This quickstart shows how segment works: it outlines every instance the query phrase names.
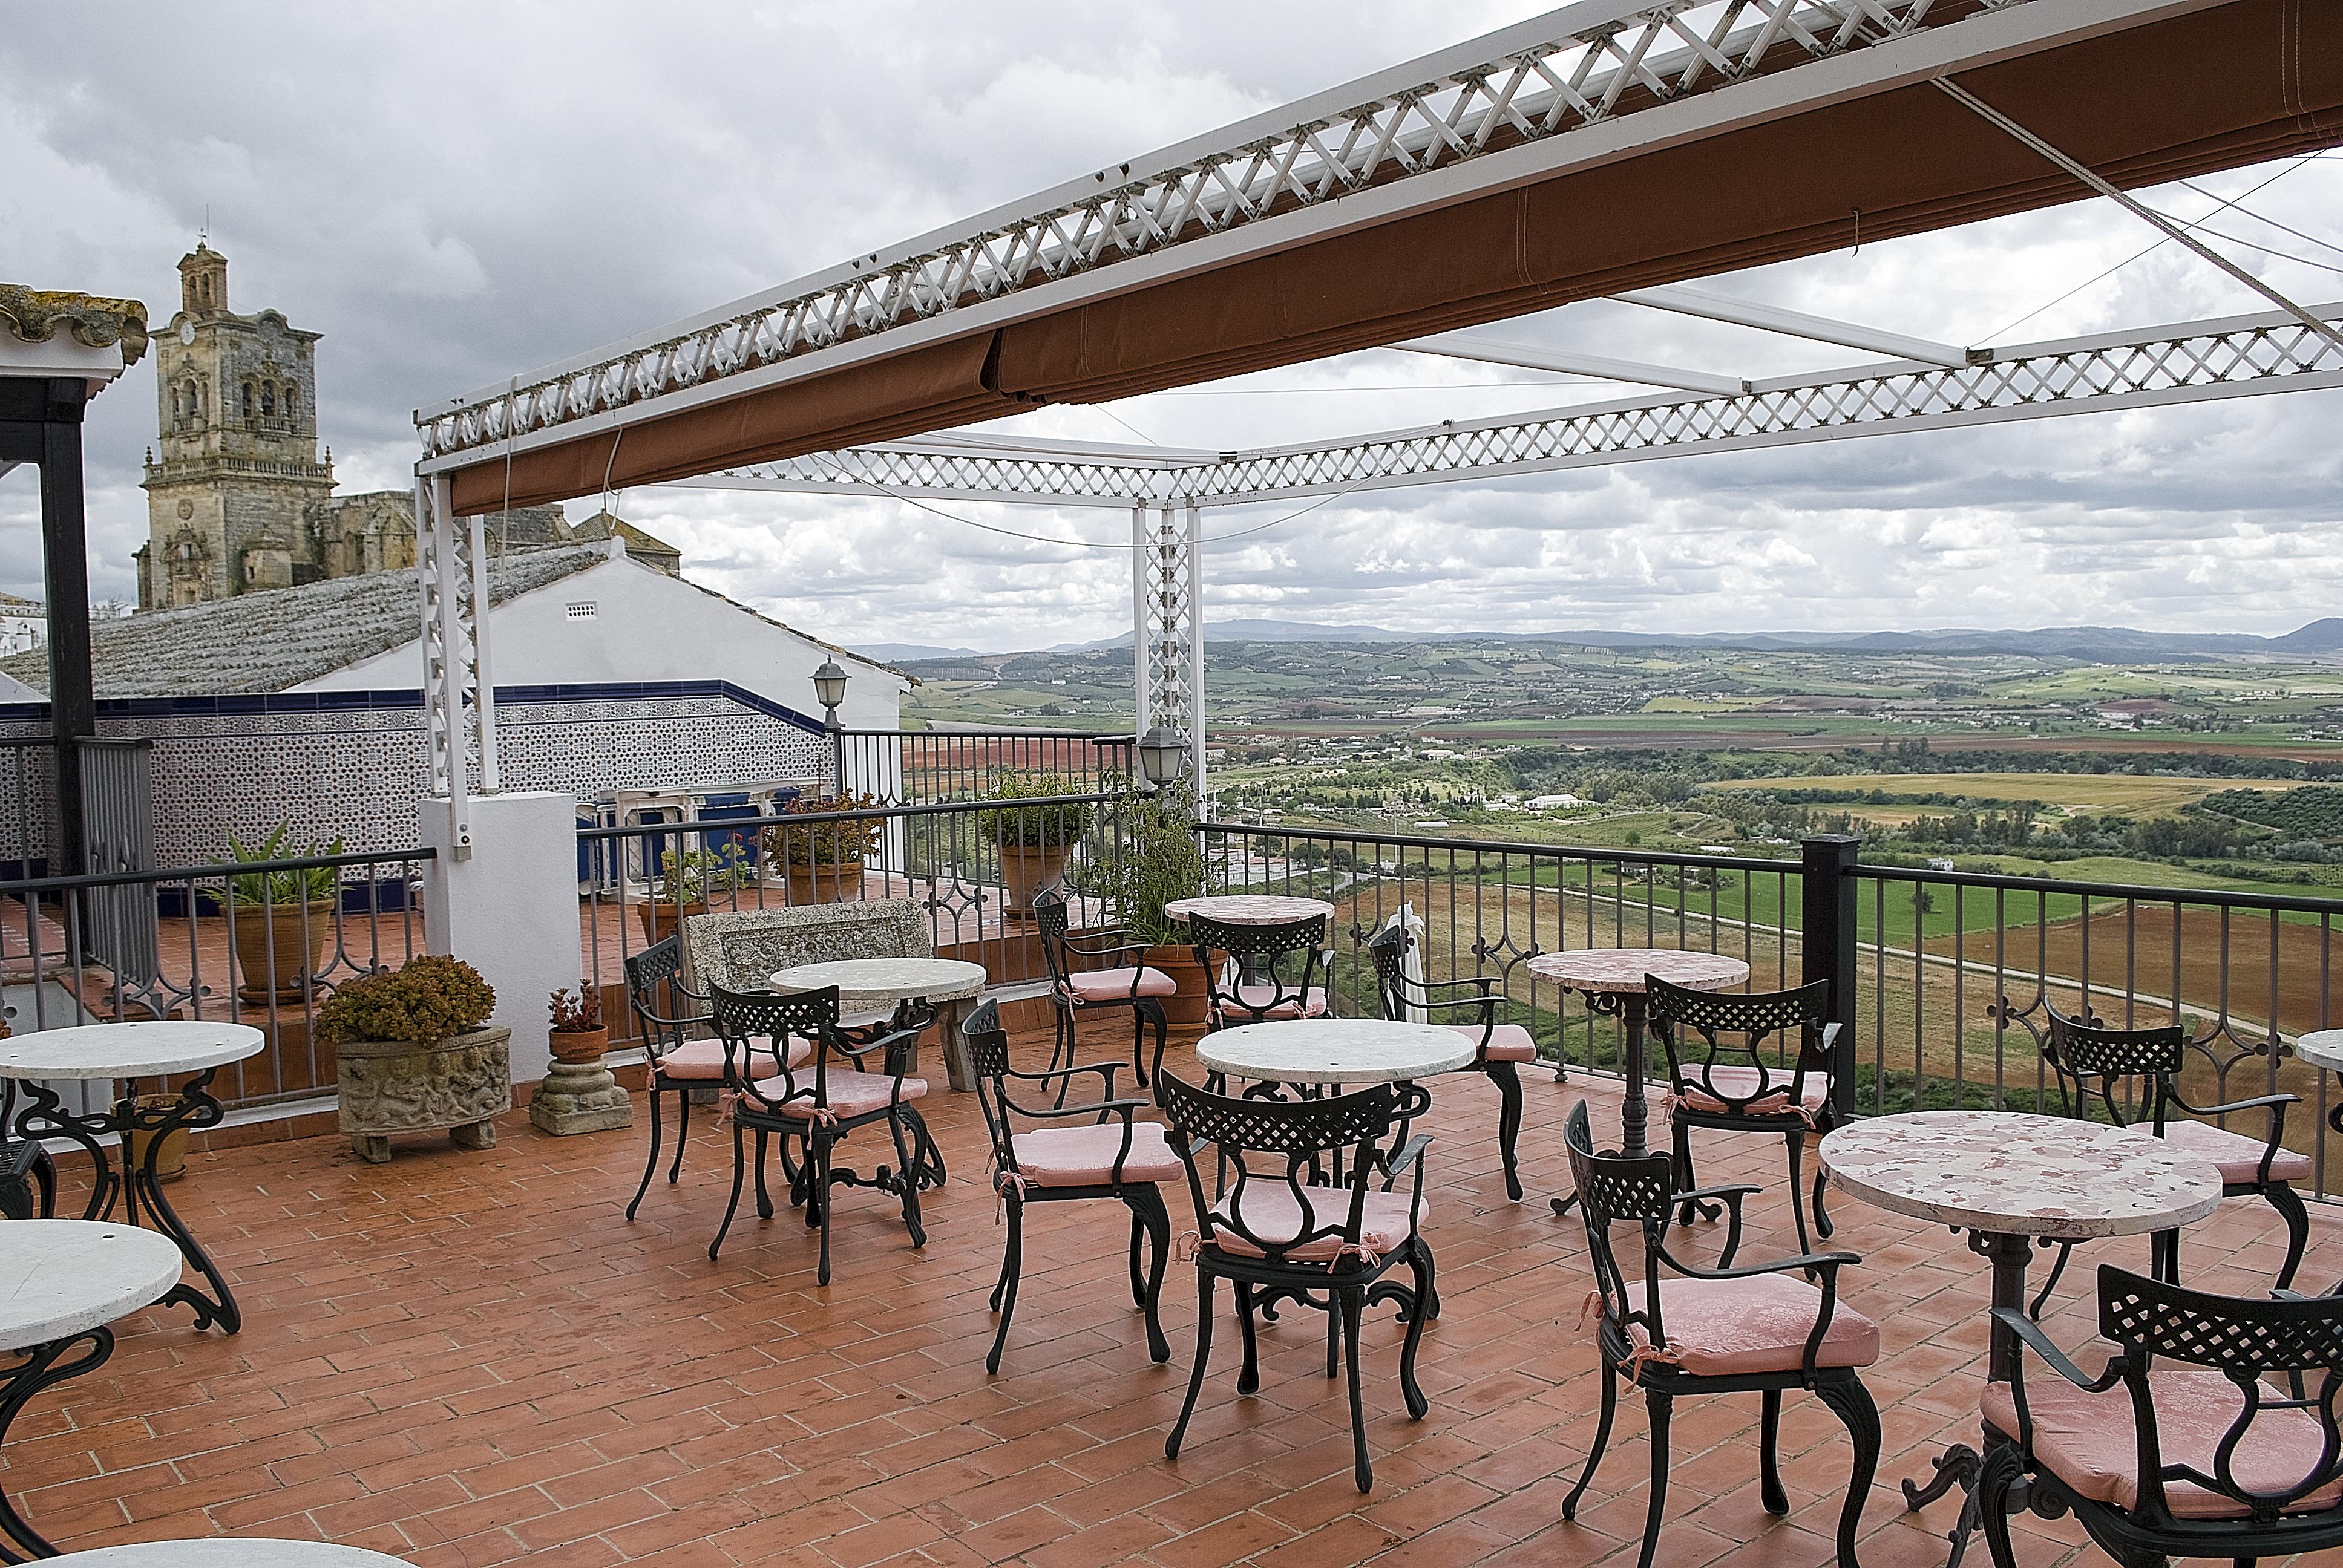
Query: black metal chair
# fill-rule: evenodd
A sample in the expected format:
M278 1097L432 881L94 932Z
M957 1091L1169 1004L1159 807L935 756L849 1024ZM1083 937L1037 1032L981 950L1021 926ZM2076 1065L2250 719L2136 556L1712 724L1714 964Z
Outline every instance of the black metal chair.
M2028 1382L2021 1350L2009 1382L1988 1384L1983 1406L1989 1439L1977 1485L1977 1506L1996 1568L2016 1568L2007 1521L2013 1491L2024 1481L2023 1505L2052 1519L2071 1510L2091 1539L2123 1565L2163 1564L2168 1558L2223 1557L2241 1565L2343 1547L2343 1434L2337 1406L2343 1394L2343 1301L2333 1297L2252 1300L2221 1297L2102 1264L2098 1271L2099 1335L2117 1348L2096 1380L2066 1357L2027 1314L2004 1306L1993 1312L1998 1325L2060 1375L2056 1381ZM2281 1375L2297 1387L2308 1374L2324 1373L2318 1395L2284 1394L2272 1380Z
M1368 942L1383 1016L1396 1021L1421 1009L1434 1023L1469 1010L1473 1021L1444 1024L1476 1042L1476 1059L1466 1070L1483 1073L1496 1088L1500 1095L1499 1141L1505 1186L1509 1197L1518 1201L1524 1194L1518 1174L1517 1144L1524 1104L1517 1064L1538 1060L1534 1040L1523 1025L1496 1022L1498 976L1483 976L1443 981L1420 980L1405 973L1405 960L1414 940L1403 924L1396 923Z
M1180 1179L1184 1170L1158 1123L1135 1119L1151 1102L1143 1098L1116 1098L1114 1079L1121 1064L1112 1061L1027 1073L1010 1067L1007 1036L999 1025L996 1002L987 999L970 1014L961 1027L992 1151L994 1188L1007 1215L1007 1231L1001 1271L990 1301L999 1324L986 1363L988 1373L998 1372L1017 1301L1021 1273L1023 1211L1029 1203L1102 1199L1117 1200L1131 1211L1128 1266L1134 1304L1143 1312L1151 1360L1165 1362L1172 1352L1160 1325L1159 1302L1171 1242L1169 1214L1158 1183ZM1084 1103L1062 1104L1065 1083L1088 1073L1101 1077L1101 1099ZM1060 1087L1059 1103L1044 1106L1021 1104L1011 1095L1011 1082ZM1141 1261L1142 1239L1149 1242L1150 1264L1143 1275ZM1018 1118L1044 1124L1018 1131Z
M0 1081L0 1219L27 1219L55 1215L56 1180L53 1160L39 1141L13 1140L6 1135L16 1116L16 1095L15 1081Z
M2287 1256L2275 1287L2290 1289L2308 1239L2309 1214L2291 1182L2313 1178L2312 1157L2283 1146L2287 1107L2300 1101L2291 1093L2275 1093L2225 1104L2197 1106L2187 1101L2178 1085L2187 1049L2186 1030L2177 1026L2142 1030L2110 1029L2069 1018L2049 1006L2045 1056L2054 1070L2066 1113L2087 1119L2094 1099L2117 1125L2132 1125L2205 1158L2220 1171L2224 1197L2258 1195L2283 1217L2289 1236ZM2257 1139L2188 1117L2208 1117L2266 1111L2268 1136ZM2168 1282L2179 1280L2177 1231L2158 1235L2151 1271Z
M1191 913L1187 921L1198 964L1205 970L1209 990L1207 1029L1214 1030L1265 1021L1322 1017L1330 1010L1327 986L1332 971L1325 946L1328 918L1323 915L1267 924L1237 924ZM1301 952L1300 975L1290 979L1279 972L1281 961Z
M1875 1324L1838 1300L1838 1271L1860 1260L1850 1252L1803 1254L1765 1263L1733 1266L1742 1232L1741 1200L1761 1188L1742 1184L1687 1192L1674 1185L1670 1155L1627 1156L1594 1152L1587 1108L1582 1100L1569 1114L1565 1138L1594 1270L1601 1316L1598 1336L1603 1387L1598 1427L1584 1471L1561 1506L1569 1520L1597 1472L1614 1425L1619 1381L1644 1390L1650 1424L1652 1478L1639 1568L1650 1568L1659 1542L1669 1475L1669 1425L1674 1400L1684 1396L1756 1392L1763 1397L1760 1454L1761 1502L1770 1514L1785 1515L1789 1507L1777 1466L1782 1393L1791 1389L1810 1390L1846 1425L1855 1451L1849 1490L1837 1526L1836 1549L1840 1568L1858 1568L1855 1541L1883 1442L1880 1418L1858 1370L1876 1361L1881 1339ZM1670 1215L1685 1201L1720 1200L1731 1214L1717 1269L1704 1269L1679 1260L1665 1250ZM1640 1225L1644 1236L1642 1279L1630 1282L1612 1246L1611 1229L1620 1223ZM1819 1278L1819 1286L1790 1276L1802 1273ZM1662 1264L1676 1278L1663 1288Z
M1054 890L1036 896L1033 908L1051 978L1055 1030L1051 1067L1075 1065L1078 1015L1083 1009L1130 1008L1133 1015L1132 1065L1141 1088L1150 1081L1150 1065L1142 1060L1144 1030L1151 1024L1154 1034L1154 1062L1159 1068L1166 1045L1167 1022L1161 999L1176 994L1175 980L1143 964L1150 944L1125 928L1106 928L1078 938L1070 935L1066 900Z
M1800 1252L1810 1250L1803 1173L1807 1140L1828 1134L1837 1124L1833 1103L1832 1067L1841 1026L1828 1020L1828 981L1823 980L1784 992L1734 994L1687 990L1654 976L1646 979L1648 1018L1668 1061L1675 1182L1684 1189L1698 1185L1688 1135L1694 1128L1771 1134L1784 1139L1787 1152L1791 1203ZM1827 1172L1817 1161L1810 1195L1815 1233L1826 1241L1834 1230L1824 1202ZM1697 1205L1688 1199L1679 1211L1682 1222L1690 1223ZM1786 1036L1782 1048L1768 1052L1762 1042L1773 1035Z
M1398 1370L1409 1417L1420 1420L1429 1408L1414 1371L1423 1321L1437 1312L1433 1254L1419 1231L1424 1207L1423 1160L1432 1140L1419 1133L1391 1150L1383 1142L1429 1102L1419 1086L1386 1084L1336 1097L1292 1102L1234 1099L1194 1088L1166 1072L1155 1088L1170 1122L1169 1144L1183 1166L1197 1221L1198 1345L1186 1399L1164 1450L1176 1459L1204 1382L1211 1352L1216 1281L1232 1281L1244 1354L1237 1389L1248 1395L1259 1387L1255 1314L1281 1297L1316 1307L1322 1292L1329 1316L1327 1376L1335 1376L1338 1348L1347 1370L1355 1483L1362 1493L1372 1488L1359 1362L1363 1314L1380 1301L1396 1302L1407 1326ZM1235 1178L1216 1201L1207 1196L1197 1151L1210 1143ZM1351 1175L1342 1186L1316 1185L1308 1178L1335 1155ZM1412 1286L1383 1278L1403 1262L1412 1271Z
M689 1135L692 1091L720 1090L725 1079L725 1052L719 1040L693 1036L711 1022L705 993L691 990L683 979L680 937L669 936L627 958L625 962L629 1006L645 1045L650 1117L649 1144L643 1176L624 1213L632 1221L653 1177L662 1148L662 1097L673 1096L678 1108L677 1144L667 1178L676 1183ZM802 1065L811 1053L810 1041L793 1040L791 1066ZM762 1057L751 1059L764 1077L779 1070Z
M725 1054L725 1085L733 1097L734 1174L725 1215L708 1253L714 1261L739 1204L747 1167L745 1134L757 1138L756 1182L759 1218L769 1219L775 1211L765 1181L769 1141L780 1141L792 1201L821 1232L818 1282L830 1282L832 1187L870 1186L898 1196L913 1247L925 1246L918 1192L946 1179L941 1156L913 1101L926 1095L926 1081L906 1075L911 1051L934 1018L933 1010L907 1001L890 1019L857 1030L840 1026L838 988L796 993L738 992L712 984L713 1022ZM834 1148L860 1127L884 1123L896 1147L897 1166L880 1165L871 1177L833 1167ZM789 1066L792 1040L810 1042L810 1069ZM798 1138L804 1156L793 1163L786 1156L789 1139ZM882 1070L873 1072L863 1066L876 1052Z

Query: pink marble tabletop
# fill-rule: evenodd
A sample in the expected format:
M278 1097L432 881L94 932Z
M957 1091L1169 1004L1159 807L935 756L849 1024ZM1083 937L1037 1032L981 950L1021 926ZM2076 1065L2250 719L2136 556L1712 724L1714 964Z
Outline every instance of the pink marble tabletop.
M1647 973L1691 990L1712 990L1726 989L1745 980L1751 972L1748 963L1725 955L1663 949L1594 949L1539 954L1525 960L1531 972L1573 990L1588 992L1639 993L1644 990Z
M2067 1240L2137 1234L2173 1229L2211 1213L2221 1201L2221 1176L2211 1161L2146 1133L2066 1118L2004 1111L1923 1111L1866 1119L1829 1133L1820 1146L1821 1160L1838 1185L1890 1211L1976 1231Z
M1247 894L1195 897L1169 901L1164 906L1165 915L1184 920L1192 912L1229 924L1264 925L1296 921L1334 914L1332 903L1308 898L1277 895Z

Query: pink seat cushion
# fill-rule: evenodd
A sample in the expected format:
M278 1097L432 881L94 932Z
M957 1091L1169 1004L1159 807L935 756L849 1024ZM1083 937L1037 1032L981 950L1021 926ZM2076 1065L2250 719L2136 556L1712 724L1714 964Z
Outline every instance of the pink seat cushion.
M1028 1181L1043 1187L1067 1187L1104 1184L1113 1181L1115 1161L1123 1148L1124 1125L1118 1120L1097 1125L1041 1129L1014 1134L1011 1141L1018 1170ZM1184 1176L1184 1166L1169 1147L1161 1125L1142 1121L1132 1123L1129 1153L1123 1157L1120 1180L1131 1183L1178 1181Z
M887 1075L832 1068L827 1073L826 1085L829 1109L841 1119L885 1110L894 1099L895 1080ZM809 1076L798 1080L802 1095L765 1108L797 1118L811 1118L814 1110ZM928 1091L925 1080L907 1077L901 1081L901 1100L907 1101L923 1097Z
M1176 982L1172 977L1154 970L1127 967L1077 972L1068 976L1068 986L1077 1001L1094 1002L1130 999L1134 993L1134 977L1136 980L1136 995L1142 997L1169 997L1176 994Z
M1222 1010L1225 1016L1250 1020L1256 1015L1267 1019L1316 1018L1323 1015L1327 1008L1325 990L1312 986L1298 995L1289 987L1282 993L1277 986L1269 982L1238 983L1232 994L1245 1006L1242 1010L1231 1007Z
M2051 1372L2026 1382L2036 1461L2081 1496L2127 1511L2137 1505L2138 1494L2135 1408L2125 1384L2099 1392L2086 1392ZM2161 1462L2214 1474L2216 1449L2243 1407L2242 1394L2225 1374L2210 1370L2171 1366L2150 1374ZM2320 1464L2323 1439L2319 1420L2308 1411L2263 1409L2231 1457L2232 1473L2243 1489L2273 1493L2287 1491L2307 1480ZM2246 1518L2249 1510L2222 1494L2184 1481L2166 1483L2166 1503L2176 1517L2197 1519ZM1982 1398L1984 1418L2006 1436L2020 1432L2010 1385L1994 1382ZM2309 1493L2288 1512L2320 1512L2343 1503L2343 1480Z
M2255 1138L2203 1122L2184 1120L2167 1122L2165 1137L2167 1141L2197 1153L2216 1165L2225 1184L2250 1183L2258 1180L2261 1161L2267 1148L2267 1138ZM2310 1180L2315 1171L2311 1156L2282 1147L2271 1161L2269 1178L2274 1181L2296 1181Z
M721 1081L725 1075L725 1052L721 1040L695 1039L668 1051L658 1060L660 1072L671 1079L686 1081ZM776 1077L780 1070L769 1051L758 1046L745 1052L743 1060L756 1080ZM812 1055L811 1042L792 1036L789 1048L789 1065L793 1069L804 1064Z
M1797 1371L1821 1308L1822 1292L1793 1275L1769 1274L1728 1281L1674 1279L1664 1282L1661 1292L1664 1327L1683 1371L1698 1375L1727 1376ZM1840 1297L1815 1360L1817 1368L1866 1367L1877 1360L1882 1342L1878 1327ZM1644 1286L1631 1282L1627 1287L1630 1312L1643 1310ZM1650 1342L1641 1325L1630 1325L1630 1341L1639 1349Z
M1477 1042L1487 1033L1487 1041L1480 1052L1480 1060L1485 1061L1524 1062L1537 1060L1537 1051L1534 1039L1524 1027L1513 1024L1500 1024L1486 1031L1479 1024L1445 1026Z
M1268 1178L1246 1182L1239 1191L1235 1213L1252 1232L1272 1244L1298 1235L1305 1229L1303 1212L1289 1187L1281 1179ZM1410 1221L1411 1196L1408 1192L1369 1191L1364 1199L1360 1245L1380 1257L1399 1249L1413 1232ZM1346 1188L1312 1189L1308 1229L1340 1228L1347 1221L1353 1193ZM1250 1257L1263 1256L1262 1249L1226 1225L1231 1200L1225 1198L1214 1210L1213 1244L1229 1253ZM1322 1237L1286 1251L1282 1257L1292 1261L1331 1262L1343 1243L1340 1234ZM1423 1211L1430 1211L1428 1197Z
M1703 1085L1704 1077L1695 1069L1690 1072L1690 1082L1674 1087L1678 1101L1684 1109L1714 1114L1769 1114L1785 1112L1789 1106L1791 1070L1767 1068L1763 1082L1768 1092L1757 1099L1762 1081L1756 1067L1716 1066L1707 1070L1704 1081L1718 1092L1711 1093ZM1831 1084L1827 1075L1809 1071L1801 1087L1800 1104L1810 1112L1828 1103ZM1748 1102L1738 1109L1719 1098L1719 1094Z

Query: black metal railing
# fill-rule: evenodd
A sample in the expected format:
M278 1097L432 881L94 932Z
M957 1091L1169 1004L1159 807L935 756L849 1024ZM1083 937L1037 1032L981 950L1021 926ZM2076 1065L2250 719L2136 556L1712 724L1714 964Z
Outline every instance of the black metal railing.
M2317 1191L2328 1192L2343 1141L2328 1127L2336 1085L2290 1055L2296 1037L2342 1023L2336 957L2343 900L2288 894L2118 885L1862 865L1854 839L1810 839L1797 860L1584 849L1515 842L1200 823L1212 890L1292 891L1334 900L1346 945L1335 973L1338 1007L1373 1011L1373 975L1359 947L1404 904L1421 922L1427 978L1499 975L1506 1006L1557 1064L1611 1071L1620 1063L1619 1028L1526 970L1532 954L1571 948L1656 946L1730 953L1751 964L1754 990L1831 979L1834 1015L1847 1026L1836 1088L1845 1110L1864 1114L1957 1106L2060 1110L2042 1047L2048 1008L2125 1027L2181 1023L2188 1031L2190 1098L2205 1104L2285 1090L2304 1099L2287 1124L2287 1143L2317 1160Z
M843 753L844 775L851 789L873 795L887 805L926 805L980 799L998 793L1002 779L1014 777L1074 795L1124 795L1133 784L1133 739L1131 734L1034 729L898 731L847 729L838 738Z
M348 979L400 964L426 949L420 895L422 869L434 852L427 848L387 853L304 858L166 870L129 869L74 877L19 878L0 882L0 980L5 980L7 1022L17 1032L106 1021L156 1019L219 1020L259 1028L266 1042L261 1054L222 1069L216 1093L227 1104L249 1107L332 1094L337 1084L333 1054L314 1037L317 1005Z

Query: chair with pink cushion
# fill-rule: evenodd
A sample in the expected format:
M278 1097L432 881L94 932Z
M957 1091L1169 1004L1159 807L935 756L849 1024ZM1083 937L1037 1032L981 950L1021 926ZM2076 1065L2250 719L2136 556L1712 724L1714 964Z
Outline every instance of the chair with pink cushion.
M715 982L710 986L713 1022L725 1056L723 1082L733 1097L734 1176L726 1211L708 1253L715 1261L739 1206L747 1170L746 1137L755 1134L759 1217L773 1217L765 1169L769 1140L779 1142L794 1206L804 1208L807 1224L820 1228L819 1283L830 1279L832 1188L873 1187L897 1196L914 1248L925 1245L918 1193L945 1180L942 1159L914 1101L926 1096L926 1081L907 1075L911 1052L935 1016L931 1008L907 1001L888 1020L856 1030L840 1026L838 988L792 993L735 992ZM893 1142L898 1163L880 1165L870 1177L833 1164L835 1147L861 1127L884 1124ZM797 1139L803 1157L792 1162L787 1154L790 1139Z
M1497 1022L1501 976L1481 976L1444 981L1425 981L1406 974L1405 961L1414 940L1403 922L1396 922L1368 942L1384 1018L1398 1021L1416 1012L1476 1041L1476 1058L1467 1070L1488 1077L1500 1094L1498 1130L1503 1177L1509 1197L1518 1201L1524 1194L1518 1172L1517 1145L1523 1104L1518 1065L1538 1060L1534 1040L1523 1025Z
M1791 1207L1801 1252L1809 1249L1803 1174L1807 1141L1825 1135L1838 1124L1833 1074L1842 1026L1828 1019L1829 989L1826 980L1783 992L1738 994L1688 990L1651 975L1645 980L1650 1030L1661 1041L1668 1067L1675 1182L1687 1189L1696 1185L1689 1134L1691 1128L1763 1133L1781 1137L1786 1145ZM1817 1161L1810 1198L1815 1235L1826 1240L1834 1231L1824 1201L1828 1171ZM1696 1206L1687 1201L1679 1215L1690 1224Z
M1052 890L1035 897L1033 909L1051 979L1055 1028L1051 1067L1076 1065L1077 1022L1081 1012L1128 1007L1133 1016L1132 1064L1139 1086L1145 1087L1150 1081L1150 1065L1142 1060L1144 1032L1151 1024L1154 1034L1154 1063L1160 1067L1167 1040L1167 1021L1161 1000L1176 993L1177 982L1164 972L1144 966L1149 943L1124 927L1093 930L1078 938L1070 934L1066 900Z
M652 1180L662 1147L662 1098L672 1094L679 1109L677 1141L668 1180L676 1183L689 1133L691 1091L719 1087L724 1074L722 1047L712 1038L694 1039L709 1022L705 994L691 989L684 979L680 938L671 935L625 959L628 1001L645 1047L648 1066L650 1129L647 1161L640 1182L624 1214L631 1221Z
M1855 1537L1882 1447L1881 1420L1859 1372L1878 1359L1881 1334L1873 1322L1839 1302L1838 1271L1861 1261L1852 1252L1802 1254L1765 1263L1734 1266L1742 1228L1741 1201L1758 1186L1735 1185L1688 1193L1674 1185L1673 1159L1665 1153L1634 1156L1594 1152L1586 1103L1581 1101L1566 1120L1565 1139L1595 1274L1602 1387L1598 1425L1584 1471L1562 1504L1563 1518L1572 1519L1601 1462L1614 1426L1619 1382L1643 1390L1649 1419L1652 1477L1639 1568L1651 1568L1661 1533L1669 1473L1669 1430L1674 1401L1683 1396L1760 1392L1760 1499L1767 1513L1785 1515L1789 1505L1778 1468L1782 1393L1798 1388L1813 1392L1846 1427L1855 1450L1849 1488L1836 1530L1839 1568L1858 1568ZM1671 1215L1689 1199L1714 1199L1727 1204L1732 1217L1717 1268L1708 1270L1676 1258L1666 1250ZM1614 1225L1641 1227L1642 1277L1630 1280L1612 1245ZM1706 1490L1722 1490L1718 1478L1709 1476Z
M2062 1102L2068 1114L2127 1124L2200 1155L2219 1170L2225 1197L2258 1195L2281 1215L2288 1232L2288 1248L2275 1287L2290 1289L2308 1240L2308 1213L2292 1182L2314 1177L2311 1157L2284 1146L2286 1112L2300 1098L2291 1093L2274 1093L2221 1104L2192 1106L2182 1094L2179 1081L2188 1047L2186 1032L2180 1026L2139 1030L2112 1029L2069 1018L2047 1006L2047 1035L2043 1053L2056 1075ZM2168 1281L2179 1280L2177 1231L2155 1237L2153 1272ZM2238 1116L2263 1122L2263 1136L2251 1136L2197 1118Z
M2117 1350L2097 1379L2083 1372L2023 1311L1996 1307L1993 1318L2021 1344L2008 1381L1988 1383L1982 1404L1988 1441L1975 1497L1996 1568L2016 1568L2007 1521L2013 1503L2050 1518L2071 1511L2095 1543L2122 1564L2161 1563L2173 1557L2312 1562L2343 1545L2343 1433L2337 1409L2343 1393L2343 1298L2229 1299L2102 1264L2098 1271L2098 1335ZM2058 1374L2055 1380L2026 1377L2026 1350ZM2318 1391L2305 1396L2303 1381L2318 1373Z
M1005 1213L1007 1231L1001 1271L990 1302L999 1324L986 1363L988 1374L998 1372L1018 1297L1021 1273L1024 1210L1037 1202L1109 1199L1130 1210L1128 1269L1134 1304L1142 1312L1151 1360L1162 1363L1172 1354L1158 1317L1161 1292L1171 1244L1169 1214L1158 1183L1180 1180L1184 1169L1167 1145L1161 1125L1136 1117L1151 1103L1144 1098L1116 1097L1117 1060L1030 1072L1011 1068L1006 1033L998 1022L997 1003L988 998L966 1018L962 1032L992 1151L993 1184ZM1099 1100L1065 1104L1064 1089L1072 1080L1094 1074L1101 1080ZM1011 1090L1026 1084L1037 1095L1057 1086L1054 1104L1026 1104ZM1148 1243L1151 1263L1143 1275L1141 1261L1142 1239Z
M1156 1093L1171 1124L1168 1143L1182 1163L1196 1218L1196 1264L1200 1295L1197 1351L1185 1402L1164 1449L1175 1460L1205 1379L1211 1351L1217 1279L1232 1282L1244 1355L1236 1390L1249 1395L1259 1387L1255 1316L1270 1317L1280 1300L1329 1312L1327 1377L1335 1376L1339 1352L1347 1369L1355 1485L1363 1493L1373 1485L1359 1367L1363 1312L1382 1302L1396 1302L1406 1327L1398 1370L1410 1419L1422 1419L1430 1406L1416 1379L1416 1358L1424 1322L1438 1313L1433 1255L1419 1229L1426 1209L1423 1161L1430 1138L1404 1135L1408 1121L1428 1108L1429 1097L1417 1084L1382 1084L1350 1094L1297 1101L1232 1098L1192 1087L1166 1072L1157 1081ZM1199 1151L1210 1144L1214 1163L1234 1176L1211 1198L1202 1179ZM1319 1184L1312 1176L1330 1168L1350 1173L1335 1185ZM1403 1263L1412 1271L1410 1285L1383 1277Z
M1329 956L1325 950L1328 917L1322 914L1265 924L1233 923L1191 912L1187 921L1198 964L1204 969L1209 987L1208 1028L1215 1030L1267 1021L1317 1018L1328 1013Z

